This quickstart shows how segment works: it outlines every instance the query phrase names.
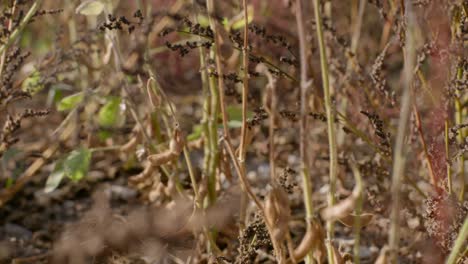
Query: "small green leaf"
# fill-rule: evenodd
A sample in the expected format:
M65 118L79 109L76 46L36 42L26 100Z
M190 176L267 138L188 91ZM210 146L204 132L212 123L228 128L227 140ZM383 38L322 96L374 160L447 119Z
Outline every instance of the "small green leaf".
M106 140L112 136L112 133L110 131L104 130L102 130L98 132L98 136L99 140L104 142Z
M206 27L210 25L208 17L200 14L196 16L198 17L197 18L198 22L201 26Z
M75 9L76 13L87 16L96 16L100 14L104 9L104 3L98 0L85 0Z
M84 98L84 94L83 92L79 92L79 93L74 94L63 98L58 104L57 107L58 111L64 111L72 109L78 105Z
M40 83L41 77L40 72L36 70L33 72L23 81L22 86L22 90L26 92L30 92L32 96L33 95L40 91L44 88L44 85Z
M9 179L8 177L5 184L5 188L7 189L11 187L11 185L12 187L15 181L13 178L9 177Z
M233 120L238 121L242 121L242 108L238 106L228 106L226 110L229 118L229 121ZM247 111L247 118L252 118L253 116L253 112L249 111Z
M229 120L227 124L229 128L238 128L242 127L242 121L236 120Z
M193 132L187 136L187 141L191 141L196 140L200 138L202 134L202 130L203 130L201 125L195 125L193 128Z
M59 185L65 174L63 165L65 161L61 160L58 160L55 164L54 169L47 179L46 185L44 191L45 193L49 193L55 190Z
M245 25L245 19L243 16L239 19L237 19L230 21L231 22L226 24L229 25L230 23L231 27L230 28L234 30L238 30L244 27ZM248 5L247 7L248 19L248 24L249 24L253 21L254 13L254 9L252 5Z
M66 158L63 165L65 174L67 177L74 181L78 181L85 177L88 172L92 153L89 149L85 148L80 148L80 149L72 151Z
M98 114L98 124L104 127L111 127L116 126L123 117L122 116L122 112L120 106L120 105L122 101L120 97L110 97L107 102L100 110Z

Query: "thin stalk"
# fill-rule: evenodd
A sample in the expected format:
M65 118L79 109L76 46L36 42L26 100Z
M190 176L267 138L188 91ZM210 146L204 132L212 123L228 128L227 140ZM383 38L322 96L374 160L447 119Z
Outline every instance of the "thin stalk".
M359 264L360 262L360 240L361 222L361 218L363 203L363 197L362 193L363 187L362 178L359 170L354 161L353 160L351 164L350 165L354 175L356 182L356 184L361 191L360 193L359 191L359 196L356 202L355 214L353 230L354 232L354 246L353 250L354 258L354 264Z
M248 11L247 0L243 0L244 18L244 31L243 38L244 38L242 51L243 59L243 63L244 73L243 77L242 100L242 119L241 136L239 148L239 157L238 157L241 169L243 174L247 173L246 172L245 162L246 152L246 142L248 126L247 125L247 106L248 102L249 80L249 73L248 71L249 67L248 26ZM247 195L243 192L241 202L240 222L244 224L247 213L246 214L248 200ZM272 170L272 168L269 169Z
M271 68L275 70L279 73L292 81L297 83L299 81L291 75L285 71L284 71L279 67L274 64L267 59L266 58L257 56L251 53L249 55L249 59L259 60L267 65ZM194 35L211 40L213 40L212 38L205 36L201 36L194 33L182 30L177 30L176 32L185 34L190 35ZM233 46L231 47L239 51L242 51L242 48L236 47L237 46Z
M305 30L302 4L302 0L298 0L296 4L296 18L299 38L300 52L300 67L301 103L300 133L300 152L301 168L303 196L306 212L306 221L308 224L312 220L313 214L312 189L312 184L310 180L307 155L307 120L308 122L307 108L308 102L307 97L308 93L307 92L311 82L307 79L308 67L306 49L306 34ZM309 253L305 263L312 263L312 259Z
M449 126L447 118L445 121L445 138L445 146L447 165L447 172L448 190L449 194L452 194L453 190L452 189L452 180L451 165L449 151L449 136L448 138L449 130Z
M454 264L456 263L459 256L459 253L461 249L466 242L468 238L468 218L466 218L458 236L454 243L454 245L447 260L446 264Z
M203 170L208 179L208 198L210 202L214 202L216 198L216 169L219 159L217 132L218 100L217 91L215 86L214 77L208 77L208 71L206 65L206 54L203 47L198 47L199 52L203 99L203 116L201 122L202 129L205 140L204 149L204 159ZM193 17L194 21L198 24L198 11L197 9ZM202 39L202 36L197 36L198 41ZM194 4L194 0L192 0L192 4Z
M249 79L248 66L249 68L248 47L248 17L247 4L247 0L243 0L244 16L244 31L243 54L243 63L244 73L243 78L242 101L242 118L241 137L239 149L239 160L242 168L245 170L245 165L246 143L246 136L248 127L247 124L247 111L248 95L249 87L248 83Z
M405 134L407 130L408 122L411 110L411 88L413 80L413 71L415 63L415 40L413 35L414 33L415 22L412 12L412 3L408 0L405 14L407 22L405 49L404 73L404 78L402 102L396 140L394 150L394 154L392 174L392 184L391 189L392 199L390 231L389 237L390 255L390 259L391 263L397 263L398 256L400 208L401 198L400 192L401 190L401 184L404 172L406 160Z
M214 203L216 199L216 172L219 162L218 136L218 126L219 104L219 95L218 91L214 77L209 77L209 84L211 103L210 110L211 110L208 127L209 131L210 158L209 158L208 183L208 198L210 203Z
M434 171L432 159L430 157L428 150L427 145L422 128L421 119L419 112L414 102L413 101L413 106L414 112L416 116L416 125L421 142L428 166L432 185L436 188L438 188Z
M270 179L273 183L274 182L276 178L275 152L275 129L276 111L277 103L276 84L274 83L270 83L269 85L269 89L271 89L271 97L269 124L269 153L270 175Z
M220 38L218 24L213 18L212 15L214 11L214 0L207 0L207 8L209 15L208 15L210 26L214 32L214 39L215 37L214 43L216 56L215 57L216 69L219 76L218 81L218 92L222 117L224 137L230 142L230 138L228 124L228 117L225 104L224 93L224 81L222 77L223 75L223 70L222 68L220 47L219 42Z
M198 208L202 208L202 203L199 198L199 194L198 190L199 190L197 182L195 178L195 174L194 173L192 164L187 146L184 146L183 151L186 162L187 167L189 172L189 175L191 180L192 188L194 192L195 202L196 207Z
M13 1L13 5L10 11L11 16L8 20L8 24L7 26L8 32L10 32L12 28L14 15L16 10L17 2L18 1ZM3 71L5 61L7 50L6 48L2 54L1 53L0 70L0 77Z
M321 65L322 79L324 95L324 100L326 111L329 146L330 164L329 174L330 186L328 198L328 206L330 207L335 204L335 195L337 171L337 154L336 137L334 121L334 116L330 90L328 64L326 52L326 48L323 31L322 19L320 9L320 0L314 0L314 9L317 35L319 46ZM334 220L329 220L326 225L327 229L327 250L328 260L330 264L334 264L334 258L332 242L334 234Z
M0 46L0 53L3 53L17 38L34 15L38 9L42 2L42 0L36 0L26 14L23 19L19 26L13 31L2 46Z
M459 199L460 201L464 201L465 186L465 159L464 155L460 155L459 167L461 182L461 189L459 195ZM459 98L455 98L455 121L456 125L459 125L463 123L463 107ZM463 143L464 141L464 133L463 128L459 133L457 137L459 143ZM457 72L457 79L461 79L463 75L463 71L462 67L458 67Z

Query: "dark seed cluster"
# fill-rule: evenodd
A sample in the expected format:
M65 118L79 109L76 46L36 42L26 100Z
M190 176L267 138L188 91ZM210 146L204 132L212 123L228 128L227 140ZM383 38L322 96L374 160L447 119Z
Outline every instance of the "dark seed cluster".
M266 247L270 247L272 246L268 231L265 223L262 217L256 214L254 219L245 229L242 234L239 238L239 255L234 263L238 264L249 263L253 263L257 254L257 250Z
M309 112L309 117L310 115L313 119L318 120L324 122L328 121L327 120L327 118L325 114L323 113L315 113L311 112L310 114Z
M41 16L49 15L53 15L62 13L65 10L61 9L52 9L50 10L40 10L36 12L33 16L33 18Z
M13 81L15 75L23 64L26 59L30 54L29 52L21 53L20 48L15 48L5 57L5 64L2 75L0 79L2 86L0 89L0 105L6 105L12 101L17 100L21 98L30 97L29 94L19 89L14 89Z
M116 30L121 31L126 30L130 35L135 29L137 24L138 26L142 25L144 18L140 10L138 10L134 13L133 17L139 21L135 22L131 21L124 16L116 17L112 14L108 14L107 21L103 23L99 26L100 31L111 30Z
M428 233L445 252L449 252L456 238L465 218L466 218L468 211L468 203L462 204L454 197L448 194L443 194L436 197L430 197L425 201L426 207L424 214L424 218L425 220L424 225Z
M208 41L203 42L195 41L186 41L185 44L172 44L166 40L165 44L170 50L179 52L180 56L183 57L189 53L191 49L192 50L199 47L203 47L207 49L211 48L212 42Z
M256 126L260 125L262 121L268 118L268 114L266 110L262 107L260 107L254 110L254 115L251 119L247 120L247 125L249 129L251 129L255 126Z
M377 113L370 113L365 111L361 111L360 113L366 116L370 121L375 131L374 132L376 136L380 139L380 144L383 149L383 150L386 155L390 155L391 153L390 133L385 131L384 127L384 123Z
M452 144L456 143L456 137L458 136L461 129L468 127L468 124L464 123L466 124L459 124L454 126L449 129L448 136L448 140L450 144Z
M267 34L266 28L262 26L255 24L251 24L249 27L249 31L253 33L266 41L266 43L272 43L275 45L280 46L285 48L293 54L291 49L292 47L291 45L284 36L280 35L271 34Z
M297 174L297 172L289 167L284 168L284 169L282 173L277 180L279 185L284 188L285 191L289 194L293 194L296 187L297 189L298 185L294 180L293 180Z
M283 110L282 109L279 113L281 117L287 119L292 122L297 122L299 119L299 113L298 115L297 111Z
M386 82L386 79L383 72L384 61L386 56L387 51L389 47L389 43L384 49L376 59L372 67L371 73L370 75L373 83L377 90L385 96L390 102L393 106L395 103L395 92L390 90Z
M22 113L15 116L7 115L7 119L3 126L1 135L0 136L0 157L4 150L8 148L20 140L14 135L21 127L21 121L26 118L39 117L44 116L49 114L50 110L39 110L27 109Z

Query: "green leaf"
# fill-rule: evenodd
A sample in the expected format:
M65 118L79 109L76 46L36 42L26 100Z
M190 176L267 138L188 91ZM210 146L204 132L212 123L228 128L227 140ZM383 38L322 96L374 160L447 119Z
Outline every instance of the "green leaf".
M226 111L228 115L229 120L227 124L229 128L238 128L242 127L242 108L238 106L231 106L233 105L226 107ZM251 118L253 117L254 113L250 111L247 111L247 118ZM221 112L219 118L222 118Z
M230 121L232 120L241 121L242 121L242 108L238 106L234 106L230 105L232 106L228 106L226 110ZM254 114L250 111L247 111L247 118L252 118Z
M231 29L236 30L238 30L244 27L245 25L245 19L243 16L239 19L235 19L227 23L231 25ZM247 5L248 20L248 24L249 24L253 21L254 15L254 9L252 5Z
M104 130L101 130L98 132L98 136L99 140L103 142L112 136L112 132Z
M196 140L200 138L202 134L202 125L195 125L193 128L193 132L187 136L187 141L191 141Z
M103 12L104 8L104 3L98 0L85 0L75 9L76 13L87 16L96 16Z
M92 153L89 149L85 148L80 148L80 149L72 151L66 158L63 165L65 174L67 177L74 181L79 181L87 175L89 168Z
M210 19L206 16L199 14L197 16L198 23L203 27L206 27L210 25L209 20Z
M49 193L55 190L59 185L65 175L64 166L64 161L62 160L58 160L55 164L54 169L47 179L46 185L44 191L45 193Z
M229 128L238 128L242 127L242 121L236 120L229 120L227 124Z
M115 126L121 121L123 117L120 105L122 101L120 97L110 97L107 102L100 110L98 114L98 124L104 127L111 127Z
M33 95L40 91L44 88L44 85L40 83L41 77L40 72L36 70L33 72L23 81L22 86L22 90L26 92L30 92L32 96Z
M57 107L58 111L64 111L72 109L78 105L84 98L84 94L83 92L79 92L79 93L74 94L63 98L58 104Z
M7 189L11 187L11 185L12 187L15 181L16 180L10 177L8 178L7 179L5 184L5 188Z

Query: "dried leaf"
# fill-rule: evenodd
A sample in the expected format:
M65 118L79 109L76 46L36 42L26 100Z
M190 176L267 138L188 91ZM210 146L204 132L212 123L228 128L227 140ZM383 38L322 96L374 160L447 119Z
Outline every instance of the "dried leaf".
M334 263L337 264L345 264L344 260L340 253L333 244L332 246L331 244L333 257L334 259Z
M288 197L285 191L280 187L274 186L267 196L265 203L265 218L272 230L273 239L277 241L281 241L285 239L285 236L288 230L288 224L290 217L290 210Z
M356 202L359 197L360 193L360 191L355 188L350 196L333 206L326 208L321 211L321 215L323 219L327 221L331 220L331 221L340 219L345 217L351 214L353 211L355 207Z
M377 259L375 263L376 264L385 264L390 263L390 258L389 260L388 253L389 249L388 246L384 246L381 250Z
M350 214L337 220L347 227L352 227L354 224L355 219L356 215L354 214ZM375 215L368 213L364 213L359 216L360 218L360 224L361 226L365 226L369 224Z
M310 251L314 249L319 251L322 249L318 245L324 240L324 235L323 231L321 227L317 222L313 221L313 222L308 224L307 231L300 243L293 252L293 256L296 262L300 262Z
M184 139L180 130L176 129L174 133L174 137L171 139L169 149L161 153L156 154L148 156L148 159L153 166L159 166L163 164L167 163L173 160L179 156L185 144Z
M75 11L77 14L81 14L87 16L94 16L98 15L103 12L105 6L104 5L101 1L97 0L88 0L84 1L77 7Z

